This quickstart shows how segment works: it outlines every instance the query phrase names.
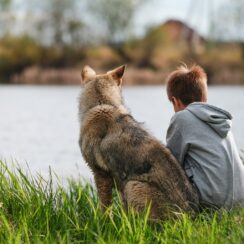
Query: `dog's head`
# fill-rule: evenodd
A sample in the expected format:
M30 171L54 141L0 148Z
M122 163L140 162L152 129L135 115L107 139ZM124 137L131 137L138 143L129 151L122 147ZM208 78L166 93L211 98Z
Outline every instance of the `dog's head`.
M105 74L101 74L97 75L96 73L90 66L86 65L83 69L81 73L82 81L84 85L85 85L91 81L96 80L98 81L100 79L106 80L107 83L111 83L113 85L121 86L122 82L122 77L123 77L126 66L124 65L121 66L113 70L109 71Z
M86 110L98 105L105 104L117 106L121 106L122 102L121 90L122 80L126 66L124 65L113 70L109 71L105 74L97 74L91 67L87 66L84 67L81 73L83 87L82 100L82 106Z

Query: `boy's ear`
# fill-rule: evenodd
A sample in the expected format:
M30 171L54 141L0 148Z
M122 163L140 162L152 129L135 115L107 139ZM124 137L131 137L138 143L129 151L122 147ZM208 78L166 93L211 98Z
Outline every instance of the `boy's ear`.
M81 74L82 80L84 83L85 83L96 76L96 73L90 66L86 65L82 70Z
M177 99L173 96L171 99L171 101L173 105L177 105Z
M118 81L118 85L120 85L122 82L122 78L124 74L126 67L126 65L123 65L111 71L107 72L107 74L110 74L114 79Z
M186 104L185 106L182 101L179 99L173 96L171 99L172 103L174 107L175 112L177 112L185 109L186 108Z

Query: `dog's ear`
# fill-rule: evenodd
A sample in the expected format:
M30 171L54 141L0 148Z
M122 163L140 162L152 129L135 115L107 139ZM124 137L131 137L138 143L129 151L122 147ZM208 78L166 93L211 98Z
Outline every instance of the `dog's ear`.
M90 66L86 65L82 70L81 75L83 83L85 83L90 80L96 76L96 73Z
M126 65L123 65L113 70L108 72L108 74L112 74L111 75L114 79L118 81L118 85L120 85L122 82L122 78L124 74L126 67Z

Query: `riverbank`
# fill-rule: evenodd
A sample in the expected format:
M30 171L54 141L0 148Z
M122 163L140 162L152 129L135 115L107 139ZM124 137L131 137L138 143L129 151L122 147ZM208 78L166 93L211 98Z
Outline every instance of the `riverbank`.
M41 68L37 66L30 67L25 69L19 74L12 75L10 78L10 83L15 84L24 84L51 85L55 84L60 85L75 85L80 84L81 80L81 72L82 66L75 68ZM166 79L167 75L174 69L169 69L155 71L155 70L145 68L143 69L131 66L128 67L125 74L124 81L124 85L160 85L165 84ZM227 67L223 66L223 68L220 67L213 72L207 69L208 77L208 83L212 85L244 85L244 71L243 67ZM96 73L105 73L109 70L98 68Z
M179 213L176 220L161 221L153 224L149 221L147 211L143 215L139 216L130 211L127 215L115 194L115 200L111 209L112 213L103 215L99 209L97 196L96 192L92 186L71 179L65 188L57 183L54 175L51 171L49 180L44 180L40 174L37 178L16 167L9 169L4 162L0 162L0 173L1 177L0 186L0 242L3 243L153 243L242 243L244 238L244 210L239 210L228 212L223 210L213 213L204 213L200 214L194 219L187 215Z
M81 83L81 71L83 66L75 68L64 68L60 69L50 68L41 68L36 66L25 69L22 73L11 76L11 82L9 83L16 84L27 84L48 85L77 85ZM139 69L135 67L128 67L125 74L124 81L123 85L160 85L164 84L167 73L163 71L155 71L148 69ZM95 71L98 73L105 73L110 69L106 70L99 68Z

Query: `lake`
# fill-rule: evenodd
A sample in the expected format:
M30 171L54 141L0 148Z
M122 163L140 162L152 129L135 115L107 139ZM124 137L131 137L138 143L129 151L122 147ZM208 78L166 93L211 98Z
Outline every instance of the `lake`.
M27 163L32 173L41 173L44 177L48 176L49 166L63 179L70 177L83 177L88 181L92 178L92 174L82 158L78 145L79 133L78 108L78 99L80 92L80 86L0 86L0 158L9 164L17 162L22 167L26 167ZM145 122L145 127L155 136L165 143L165 138L170 119L173 114L173 108L167 99L165 87L161 86L144 86L142 87L123 87L124 100L127 106L138 121ZM244 149L244 87L217 86L219 87L209 87L209 103L219 106L229 111L233 116L233 132L239 149Z

